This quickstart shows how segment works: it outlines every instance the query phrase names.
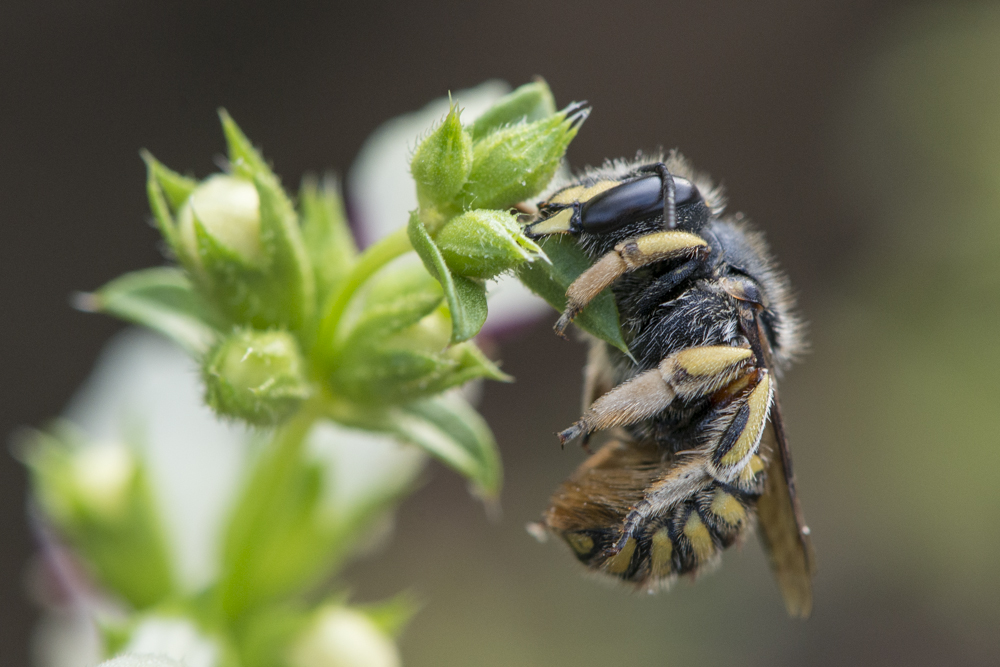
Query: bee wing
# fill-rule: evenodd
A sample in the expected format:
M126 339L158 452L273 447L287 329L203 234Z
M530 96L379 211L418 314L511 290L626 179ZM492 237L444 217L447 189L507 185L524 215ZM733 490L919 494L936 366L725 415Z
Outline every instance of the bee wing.
M770 419L762 435L760 447L768 462L765 489L757 504L757 512L761 539L767 551L789 614L795 617L808 618L812 607L812 577L814 570L814 554L797 496L790 455L785 435L779 406L776 395L770 413Z

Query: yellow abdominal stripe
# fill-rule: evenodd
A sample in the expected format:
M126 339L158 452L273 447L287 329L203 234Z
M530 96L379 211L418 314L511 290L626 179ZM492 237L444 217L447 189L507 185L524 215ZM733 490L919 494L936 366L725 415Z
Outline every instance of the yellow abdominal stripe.
M672 563L671 559L672 555L673 545L666 528L662 528L655 533L651 540L651 575L661 577L669 575L672 571Z
M608 573L617 574L623 574L628 570L636 545L635 538L629 538L623 548L616 554L606 561L604 568Z
M690 543L697 560L700 563L708 561L714 553L715 549L711 536L707 527L696 512L692 512L685 525L683 531Z
M769 374L764 373L758 384L752 391L747 399L749 414L746 425L735 444L720 460L723 465L734 465L740 462L758 442L763 428L769 403L771 383Z
M582 533L566 533L565 538L570 547L579 555L583 556L591 552L594 546L593 539L589 536Z
M746 512L744 508L735 497L726 492L721 489L717 489L710 507L710 511L732 527L740 524L746 519Z

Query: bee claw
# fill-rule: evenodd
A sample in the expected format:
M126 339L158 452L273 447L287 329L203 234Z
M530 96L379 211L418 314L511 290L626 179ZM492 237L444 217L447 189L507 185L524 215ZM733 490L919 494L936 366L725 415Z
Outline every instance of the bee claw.
M565 332L566 329L572 321L572 317L567 313L563 313L554 326L554 331L560 338L567 339Z
M578 437L584 433L584 428L579 421L568 428L557 434L561 444L564 448L566 443L571 441ZM586 450L586 446L584 443L584 447Z

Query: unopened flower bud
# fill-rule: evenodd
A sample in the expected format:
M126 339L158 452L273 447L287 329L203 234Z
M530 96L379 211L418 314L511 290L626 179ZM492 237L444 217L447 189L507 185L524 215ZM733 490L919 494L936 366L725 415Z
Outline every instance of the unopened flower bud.
M525 236L515 217L505 211L481 209L467 212L452 219L439 231L435 241L449 268L458 275L484 279L490 278L544 255L539 247Z
M418 198L421 207L444 207L459 193L466 181L472 168L473 160L472 140L468 132L462 128L459 117L459 109L453 105L440 125L418 145L411 162L411 171L416 183Z
M551 180L570 142L589 113L589 108L579 105L572 105L561 112L534 122L515 124L490 133L474 143L472 172L457 199L462 208L506 209L539 193Z
M263 254L260 237L261 225L259 195L253 182L225 174L216 174L203 181L193 192L178 214L179 237L184 256L200 270L204 269L206 262L203 254L206 250L204 241L200 242L196 221L204 234L218 245L234 254L247 264L252 265L261 261Z
M320 609L313 620L292 645L289 655L289 664L293 667L399 667L401 660L397 648L392 640L377 627L373 621L363 614L345 607L329 606Z
M311 391L305 375L304 364L296 339L286 331L260 331L245 329L234 332L207 355L203 367L207 403L220 414L242 419L252 424L264 426L276 424L293 413Z

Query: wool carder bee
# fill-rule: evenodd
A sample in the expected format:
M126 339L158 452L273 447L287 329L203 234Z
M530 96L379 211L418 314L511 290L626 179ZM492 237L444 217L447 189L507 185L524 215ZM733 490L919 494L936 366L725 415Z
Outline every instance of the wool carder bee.
M791 616L807 617L811 611L813 558L808 532L800 510L777 394L778 376L803 348L800 322L795 315L787 280L777 269L763 240L740 215L724 217L722 192L673 152L667 157L610 162L587 172L549 196L525 231L533 237L570 234L593 262L568 288L566 308L555 327L560 336L579 312L606 288L613 293L630 355L594 338L586 373L583 416L558 436L563 443L607 429L615 436L581 465L554 495L540 527L563 538L584 565L648 591L665 588L680 575L701 573L718 561L723 549L742 540L756 524Z

